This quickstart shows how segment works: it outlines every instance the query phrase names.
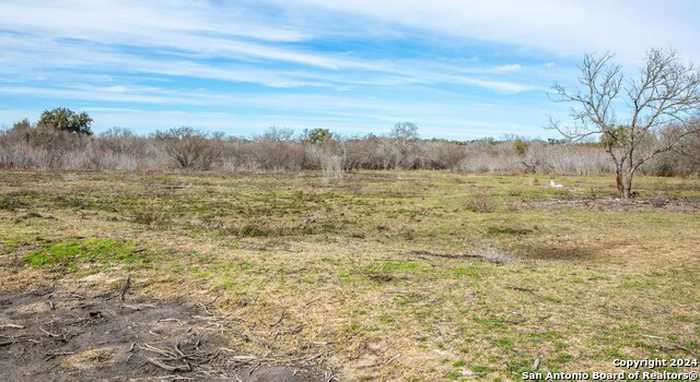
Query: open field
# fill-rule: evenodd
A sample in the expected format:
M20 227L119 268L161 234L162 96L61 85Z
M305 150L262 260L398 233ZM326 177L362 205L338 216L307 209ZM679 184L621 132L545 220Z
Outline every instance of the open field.
M217 336L216 343L237 355L254 355L271 364L285 360L335 374L339 380L517 380L537 362L540 370L580 371L613 370L612 359L698 357L700 346L700 179L639 177L639 199L625 203L612 200L615 191L612 177L559 177L564 189L550 189L548 176L497 176L418 171L414 172L359 172L331 181L312 173L299 175L207 176L16 172L0 172L0 300L0 324L28 325L21 311L49 321L51 307L62 312L68 302L45 303L17 295L23 291L49 290L59 295L93 296L108 292L124 296L126 303L160 301L161 319L198 315L211 316L209 325L197 324L196 330ZM83 361L70 362L70 358L93 350L90 343L55 345L69 355L55 355L45 362L63 373L86 372ZM0 365L17 355L12 339L21 334L47 342L57 338L4 325L0 331ZM136 356L129 362L155 375L170 374ZM103 368L115 352L124 352L125 343L111 350L88 367ZM145 330L140 342L156 334ZM52 335L62 329L42 327Z

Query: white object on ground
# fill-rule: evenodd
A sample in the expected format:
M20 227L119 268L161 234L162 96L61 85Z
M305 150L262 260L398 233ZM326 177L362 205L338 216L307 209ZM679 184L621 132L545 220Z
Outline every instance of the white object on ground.
M565 187L561 184L555 183L553 179L550 179L550 186L553 188L562 188Z

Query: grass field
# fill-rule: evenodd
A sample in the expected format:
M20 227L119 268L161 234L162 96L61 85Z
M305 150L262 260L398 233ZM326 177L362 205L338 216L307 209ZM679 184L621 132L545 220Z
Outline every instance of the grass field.
M0 283L4 292L54 283L72 289L116 290L130 273L133 293L166 300L184 299L209 306L213 313L235 318L235 330L223 332L233 349L252 354L324 354L320 359L344 380L517 380L537 362L540 370L580 371L613 370L614 358L698 357L700 343L700 179L638 178L640 201L628 204L614 202L612 177L559 177L564 189L549 189L547 176L485 176L438 172L359 172L331 182L316 175L215 176L95 174L52 174L31 172L1 172L0 177Z

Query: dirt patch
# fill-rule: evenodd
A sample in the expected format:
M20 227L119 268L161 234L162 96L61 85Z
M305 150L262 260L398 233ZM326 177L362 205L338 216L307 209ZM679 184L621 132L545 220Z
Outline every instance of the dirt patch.
M700 201L676 199L670 199L659 197L656 198L636 199L627 200L615 198L583 199L568 199L552 200L533 202L526 204L530 208L575 208L605 211L621 211L626 212L652 209L659 210L659 209L673 212L690 213L695 213L700 212Z
M228 347L225 337L215 334L221 332L221 327L217 325L217 331L209 330L215 319L209 312L185 302L168 302L138 298L121 301L119 293L90 296L49 288L20 293L0 292L0 381L87 381L110 380L166 381L185 380L189 381L298 382L332 381L336 378L330 373L319 373L318 359L300 358L283 360L240 353Z
M530 245L519 247L519 256L530 259L558 261L576 261L589 260L602 252L598 249L588 246L583 246L579 244L561 245L554 244L550 245L540 244L534 245Z

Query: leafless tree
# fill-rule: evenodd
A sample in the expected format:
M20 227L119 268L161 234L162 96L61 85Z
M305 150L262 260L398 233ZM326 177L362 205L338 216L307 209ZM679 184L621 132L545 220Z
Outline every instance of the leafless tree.
M163 144L166 152L176 163L180 168L187 169L195 168L207 170L212 164L218 157L220 153L215 144L219 138L209 139L206 134L194 129L187 127L169 129L167 132L156 132L155 139Z
M557 101L572 103L571 113L574 123L566 126L557 121L551 120L551 127L572 140L579 140L598 135L615 164L617 185L620 196L624 198L632 198L632 183L634 175L640 167L658 155L675 149L700 132L699 126L689 127L700 111L700 74L692 64L684 65L673 50L652 49L647 53L646 62L638 76L625 79L621 66L612 63L612 55L586 55L580 68L582 74L578 79L581 89L572 93L559 84L553 86ZM669 137L660 137L661 130L670 124L683 126L682 133ZM621 118L622 113L628 118Z

